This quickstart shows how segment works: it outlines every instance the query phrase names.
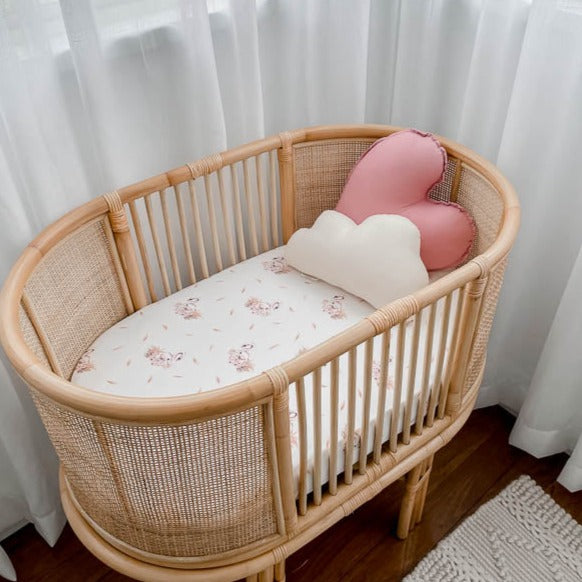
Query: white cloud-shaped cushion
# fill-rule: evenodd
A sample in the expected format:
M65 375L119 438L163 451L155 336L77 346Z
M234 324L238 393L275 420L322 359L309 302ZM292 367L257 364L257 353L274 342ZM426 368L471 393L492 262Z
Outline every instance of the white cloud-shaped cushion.
M298 270L336 286L364 299L377 308L393 300L411 293L428 284L428 273L420 257L420 233L416 226L408 219L398 215L372 215L358 225L348 217L336 211L329 210L322 213L310 229L303 228L294 233L287 244L285 253L288 263Z

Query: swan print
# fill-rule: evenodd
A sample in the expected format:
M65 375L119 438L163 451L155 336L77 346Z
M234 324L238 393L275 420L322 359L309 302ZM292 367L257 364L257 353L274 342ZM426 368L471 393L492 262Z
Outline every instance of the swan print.
M199 298L195 297L189 297L185 301L176 303L174 310L176 314L182 317L187 320L200 319L202 316L201 312L198 309Z
M335 295L330 299L324 299L322 303L322 310L329 315L331 319L346 319L346 314L343 303L346 298L342 295Z
M260 299L256 297L251 297L246 301L245 306L255 315L266 317L270 315L275 311L279 309L280 305L279 301L272 302L268 302L264 300Z
M264 261L262 264L265 270L270 271L276 274L281 274L290 272L292 269L288 264L285 258L281 256L277 256L267 261Z
M228 362L233 365L237 372L246 372L251 371L255 368L251 356L251 352L254 348L254 345L250 343L245 343L239 348L232 348L228 350Z
M151 365L167 369L177 362L181 361L183 358L183 352L172 353L157 346L152 346L146 351L145 356L149 361Z

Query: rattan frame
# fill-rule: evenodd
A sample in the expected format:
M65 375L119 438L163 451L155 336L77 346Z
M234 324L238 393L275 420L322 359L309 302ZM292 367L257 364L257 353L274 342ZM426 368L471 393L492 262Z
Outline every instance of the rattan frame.
M464 265L409 296L390 303L346 331L287 362L249 380L211 392L171 398L130 398L99 394L72 384L58 372L59 346L51 345L32 308L27 310L27 284L54 249L95 220L106 220L112 267L119 276L119 301L128 314L148 303L147 265L140 266L140 248L131 237L128 208L133 212L132 202L160 191L166 227L165 189L172 188L177 192L181 184L217 173L220 194L224 203L222 169L243 162L247 186L247 161L254 157L257 169L256 188L259 192L261 236L255 236L255 247L268 245L264 185L259 176L259 155L269 155L272 196L276 190L273 152L277 152L280 196L280 220L284 242L294 232L297 222L297 202L303 194L296 180L296 148L333 140L374 140L400 129L388 126L367 125L359 126L322 126L287 132L200 160L93 200L72 211L42 232L25 250L10 273L0 296L0 341L18 374L28 383L47 424L46 402L63 413L87 420L97 427L122 426L131 431L133 426L158 427L182 426L230 415L254 406L266 407L273 422L265 424L265 453L272 480L277 529L270 537L214 555L180 557L154 555L104 537L85 518L69 482L66 469L61 471L61 496L69 521L81 540L97 557L124 574L143 580L235 580L244 576L249 580L284 580L284 559L401 476L409 474L398 530L399 537L405 537L421 516L434 453L456 434L472 410L482 378L487 340L505 264L519 226L519 205L512 186L494 166L468 149L445 138L438 138L456 163L451 196L471 196L472 180L463 181L462 170L477 177L499 200L500 215L493 242ZM452 342L452 355L439 394L427 396L428 413L416 426L415 434L392 435L389 444L376 443L373 458L360 458L356 473L347 475L339 486L334 476L327 492L309 502L294 493L289 434L288 391L305 377L385 332L455 292L461 293ZM233 234L227 233L229 254L234 258L233 248L242 246L240 211L235 207ZM21 303L38 337L34 341L25 339ZM58 436L48 429L65 467L75 460L63 459ZM277 236L277 215L270 215L274 243ZM178 207L183 237L186 223L182 209ZM170 263L175 270L178 263L170 245ZM211 215L212 236L216 236L216 217ZM477 195L472 202L486 215ZM233 171L233 187L239 188ZM226 227L228 217L222 215Z

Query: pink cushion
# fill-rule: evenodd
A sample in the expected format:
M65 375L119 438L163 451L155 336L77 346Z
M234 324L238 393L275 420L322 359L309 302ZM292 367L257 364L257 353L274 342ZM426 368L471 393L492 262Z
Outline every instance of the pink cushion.
M443 178L447 162L446 152L432 135L414 130L404 130L376 141L360 159L348 177L336 209L358 224L371 215L380 214L399 214L411 220L418 228L421 234L421 257L428 270L446 269L458 266L466 259L475 236L475 225L469 213L458 204L433 200L428 198L429 191Z

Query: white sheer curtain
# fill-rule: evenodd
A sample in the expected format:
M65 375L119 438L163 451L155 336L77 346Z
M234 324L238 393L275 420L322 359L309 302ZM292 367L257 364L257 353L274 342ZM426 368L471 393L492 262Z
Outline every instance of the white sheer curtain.
M0 19L0 281L24 245L45 225L90 197L201 156L275 132L317 123L389 123L431 130L465 143L498 164L516 185L523 204L524 225L509 268L492 339L481 403L501 402L515 412L522 410L511 441L539 456L562 450L574 451L561 479L571 489L582 488L581 395L576 349L582 339L580 311L575 303L582 290L580 249L582 243L579 151L582 138L582 2L578 0L393 0L26 0L2 4ZM33 521L50 543L55 540L63 520L58 508L54 457L24 389L10 376L7 364L0 369L0 538L22 520Z

